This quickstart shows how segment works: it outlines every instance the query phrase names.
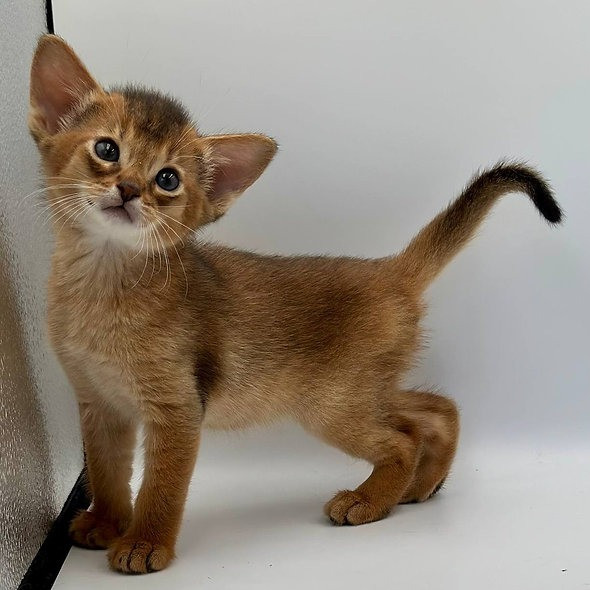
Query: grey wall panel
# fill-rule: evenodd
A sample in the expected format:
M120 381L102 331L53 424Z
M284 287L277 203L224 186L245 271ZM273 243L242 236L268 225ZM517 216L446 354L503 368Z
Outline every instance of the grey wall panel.
M40 544L52 518L59 512L81 469L82 457L76 404L66 380L47 344L45 332L45 291L51 248L51 240L40 196L25 197L40 187L39 162L33 142L29 137L26 123L30 61L37 38L45 29L44 3L40 0L5 0L0 6L0 273L0 590L14 588Z
M4 223L0 223L0 326L0 532L0 567L1 573L0 588L13 588L31 561L44 537L56 507L52 491L53 487L48 441L33 377L33 373L24 344L22 320L8 274L7 243L2 239Z

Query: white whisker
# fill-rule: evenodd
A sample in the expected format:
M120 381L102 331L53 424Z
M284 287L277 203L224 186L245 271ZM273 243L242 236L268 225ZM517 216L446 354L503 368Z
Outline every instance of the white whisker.
M162 215L167 218L170 219L175 222L189 230L191 232L193 232L193 229L187 226L181 222L174 218L166 214L162 211L158 211L159 214Z
M164 285L159 291L163 291L167 287L169 279L171 283L172 276L167 251L162 237L155 232L154 236L157 236L158 240L161 240L162 248L162 253L164 257L164 260L166 264L166 279ZM160 223L160 220L157 221Z
M53 204L46 204L45 206L51 213L47 218L42 226L46 224L46 223L68 207L73 204L77 204L78 202L79 193L72 193L66 197L58 202ZM41 217L45 212L45 209L42 209L36 213L35 222L40 221Z
M52 219L52 224L53 222L54 227L58 225L56 224L64 218L64 222L59 229L60 232L65 226L65 224L70 216L82 209L87 205L83 202L72 206L73 207L65 207L62 213L59 217ZM46 224L48 220L43 223Z
M67 184L55 185L48 187L41 188L30 193L22 197L21 201L25 202L25 200L53 189L66 188L88 188L78 184Z
M188 294L188 280L185 269L184 265L181 258L178 250L174 242L168 233L167 227L176 234L180 241L184 246L184 243L178 234L167 224L161 220L159 220L163 228L171 242L172 245L175 251L182 269L185 281L185 299Z
M146 268L149 255L149 248L146 248L146 255L143 269L142 270L141 274L137 280L131 288L132 289L136 287L140 282L143 277Z

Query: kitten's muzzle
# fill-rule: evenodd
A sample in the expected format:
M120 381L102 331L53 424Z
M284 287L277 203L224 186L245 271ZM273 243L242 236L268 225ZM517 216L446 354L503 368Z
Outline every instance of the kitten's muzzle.
M139 217L139 209L138 205L141 192L140 187L135 183L127 181L122 181L116 185L119 194L111 195L107 202L103 203L102 209L105 215L109 218L124 222L133 223L137 221Z

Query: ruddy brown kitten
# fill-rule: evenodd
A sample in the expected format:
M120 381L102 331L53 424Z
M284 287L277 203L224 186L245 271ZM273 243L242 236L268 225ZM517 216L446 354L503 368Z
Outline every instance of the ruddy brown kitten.
M75 543L90 548L109 548L108 559L114 569L131 574L166 568L173 554L202 427L233 429L290 416L328 443L373 464L372 474L355 490L339 491L324 509L334 524L361 524L383 518L398 503L424 501L441 489L457 447L459 420L455 403L439 394L405 389L402 381L419 348L424 289L469 240L497 199L507 192L525 192L550 223L561 221L560 209L543 178L523 165L502 164L476 177L450 206L431 221L399 255L371 260L343 258L262 256L193 241L194 230L223 215L235 199L258 178L276 152L276 142L262 135L202 136L179 103L159 93L131 87L106 91L97 84L73 52L58 36L42 36L32 63L30 129L41 153L56 240L49 286L48 324L51 342L73 386L79 403L92 508L73 519L70 531ZM146 433L144 479L134 507L129 485L137 424L142 424Z

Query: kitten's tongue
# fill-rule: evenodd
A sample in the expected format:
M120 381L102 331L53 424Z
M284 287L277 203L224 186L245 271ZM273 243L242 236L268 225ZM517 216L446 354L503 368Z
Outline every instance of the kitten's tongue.
M131 222L131 218L126 210L123 206L114 206L103 209L104 213L108 218L117 220L125 222Z

